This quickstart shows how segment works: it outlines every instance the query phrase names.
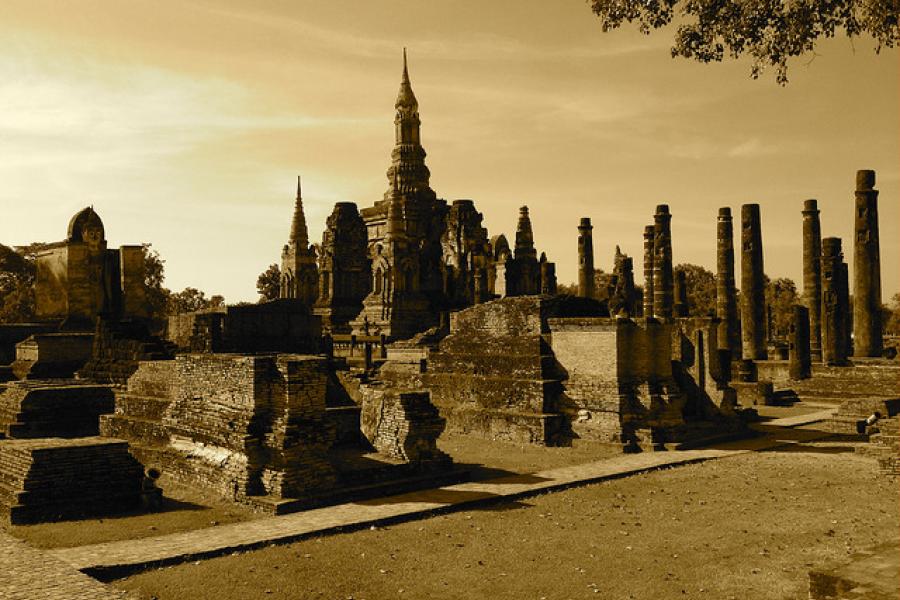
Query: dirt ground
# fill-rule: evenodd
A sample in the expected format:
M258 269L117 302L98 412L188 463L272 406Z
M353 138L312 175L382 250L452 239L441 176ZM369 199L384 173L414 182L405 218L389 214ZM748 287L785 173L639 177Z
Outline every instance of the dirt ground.
M243 521L268 516L233 503L228 503L192 488L161 478L160 485L164 491L162 511L149 513L139 512L130 512L102 518L29 525L2 525L4 530L38 548L58 548L156 536Z
M347 598L366 600L414 598L566 599L571 598L647 599L693 598L786 600L806 597L808 571L815 566L897 537L900 531L897 482L876 476L875 462L853 454L853 444L823 442L795 446L789 449L738 456L611 481L485 509L456 513L379 529L341 534L142 573L113 584L148 599Z
M211 494L168 480L164 477L159 481L165 496L162 511L153 513L134 512L103 518L23 526L2 526L6 531L38 548L57 548L148 537L199 529L265 517L265 513L255 512L247 507L222 500ZM525 473L594 461L620 454L620 449L613 445L576 440L570 448L542 448L534 445L501 443L464 436L445 435L441 438L440 447L454 457L457 463L469 467L474 478L481 479L503 475L508 472Z

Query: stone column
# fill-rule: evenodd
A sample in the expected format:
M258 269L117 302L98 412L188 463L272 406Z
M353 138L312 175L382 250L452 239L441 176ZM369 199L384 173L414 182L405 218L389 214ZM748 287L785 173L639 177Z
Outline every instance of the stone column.
M842 259L841 242L840 238L829 237L822 240L822 247L823 251L821 268L822 282L822 307L821 311L822 327L822 363L833 365L846 363L846 350L842 335L842 313L839 299L841 283Z
M812 199L804 201L803 218L803 301L809 312L810 332L810 351L813 360L821 361L821 253L821 231L819 213L816 200Z
M809 309L801 304L794 305L789 337L789 365L790 379L795 380L806 379L811 376L810 329Z
M546 295L555 295L557 292L557 282L555 270L555 263L547 261L545 255L542 254L540 265L540 274L541 286L540 293Z
M852 313L850 306L849 287L849 272L848 265L845 261L841 261L841 275L838 299L841 313L841 326L840 335L843 342L845 357L850 357L853 353L852 326L853 328Z
M653 286L654 260L654 225L647 225L644 230L644 261L643 270L644 278L643 301L642 305L643 309L643 317L648 318L653 317L654 290Z
M595 296L594 285L594 257L592 239L592 227L590 218L582 217L578 229L579 233L578 242L578 257L579 261L578 280L578 296L592 298Z
M672 318L674 301L672 253L671 238L671 216L668 205L658 205L654 216L653 281L653 289L654 301L653 312L654 316L660 319L667 320Z
M766 346L766 318L764 288L764 275L760 212L759 204L744 204L741 211L742 229L742 253L741 268L742 272L741 301L741 316L743 359L762 360L767 359Z
M689 307L687 294L686 273L683 271L676 271L674 282L674 313L676 317L684 318L689 316Z
M717 247L716 304L717 316L720 320L720 334L718 338L719 348L729 350L732 359L741 359L741 343L740 322L738 314L734 266L733 225L730 207L723 207L718 210L717 233Z
M854 357L881 357L883 349L881 306L881 289L880 248L877 205L878 191L874 189L875 179L875 172L870 170L857 171L855 196L854 293L853 320Z

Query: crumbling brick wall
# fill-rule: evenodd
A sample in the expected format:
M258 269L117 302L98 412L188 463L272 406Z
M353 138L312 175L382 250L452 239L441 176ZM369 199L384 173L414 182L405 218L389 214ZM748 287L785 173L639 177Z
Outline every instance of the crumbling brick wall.
M524 442L547 443L552 441L558 420L556 405L559 393L559 382L552 377L552 355L543 337L542 314L542 298L535 296L522 296L493 301L452 314L450 334L440 342L438 351L430 353L426 372L421 377L424 387L431 390L433 400L447 419L450 429L480 436Z
M225 497L238 500L261 495L291 498L311 497L331 489L337 480L326 455L335 438L335 424L326 417L326 367L324 358L298 355L259 355L197 354L177 356L175 360L143 362L129 381L127 391L117 397L117 414L103 418L101 432L130 440L135 455L149 465L158 466L177 479L211 488Z
M412 463L439 462L449 462L449 457L437 448L437 439L443 431L446 423L430 400L430 394L426 391L400 390L370 387L366 389L362 405L361 424L362 431L372 445L379 451L400 460Z

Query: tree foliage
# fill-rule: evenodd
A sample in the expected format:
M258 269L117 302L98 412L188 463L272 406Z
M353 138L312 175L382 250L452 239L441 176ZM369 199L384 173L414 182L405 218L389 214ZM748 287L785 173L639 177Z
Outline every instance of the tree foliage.
M685 280L689 312L690 317L704 317L715 315L716 307L716 283L714 273L701 266L687 263L674 266L675 273L682 271L685 272Z
M705 63L722 61L725 56L736 58L745 55L752 59L751 76L756 79L768 67L774 67L778 84L787 83L787 59L813 53L818 39L834 37L841 29L851 38L867 33L875 40L877 54L883 47L892 48L900 41L898 22L900 0L589 0L593 12L600 18L603 31L619 28L624 22L637 24L640 31L645 34L670 24L677 17L678 25L671 54Z
M154 325L154 329L159 329L164 323L165 318L168 314L168 305L171 292L163 286L164 278L164 261L156 250L152 249L151 244L147 243L142 246L145 269L144 281L143 285L145 297L148 305L148 313L150 320Z
M772 281L766 276L765 281L765 298L767 310L771 312L773 336L777 338L783 338L787 336L790 330L790 325L793 318L793 305L800 303L795 282L789 278L778 278Z
M280 295L281 273L279 266L273 263L263 272L259 275L256 285L260 297L259 301L262 302L278 299Z
M192 287L187 287L180 292L170 294L168 301L168 315L175 315L188 312L194 312L204 310L211 310L221 308L225 306L224 297L220 295L214 295L207 298L205 292Z
M890 305L886 306L887 313L887 317L884 322L885 324L885 333L891 335L900 336L900 293L897 293L892 297Z
M0 323L6 323L27 322L33 319L35 304L33 285L35 275L34 252L40 245L34 244L21 251L17 251L7 246L0 244Z

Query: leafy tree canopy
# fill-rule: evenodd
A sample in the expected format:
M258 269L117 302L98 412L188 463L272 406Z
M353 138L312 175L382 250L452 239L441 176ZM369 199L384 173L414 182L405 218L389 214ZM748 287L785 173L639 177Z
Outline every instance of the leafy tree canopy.
M715 315L716 307L716 283L714 273L701 266L687 263L674 266L674 272L685 271L685 280L688 303L689 316L704 317Z
M703 62L722 61L726 54L733 59L745 55L752 58L751 76L756 79L769 65L775 69L776 81L783 86L787 81L787 62L790 58L813 53L816 42L823 37L832 37L841 29L851 38L868 33L874 40L876 54L884 47L893 48L900 40L898 17L900 13L900 0L589 0L593 12L600 18L603 31L619 28L623 22L636 23L643 34L668 25L677 17L678 25L671 54Z
M271 264L264 272L259 275L256 286L260 297L259 301L262 302L278 299L280 295L281 272L278 264Z
M28 322L34 317L34 296L33 285L35 273L34 258L34 251L40 245L32 245L19 252L7 246L0 244L0 323Z
M168 301L168 315L174 315L189 312L217 309L225 306L224 296L218 295L214 295L207 298L205 292L191 287L187 287L180 292L170 294Z
M779 278L772 280L765 276L765 302L771 313L773 336L782 338L788 335L793 317L793 305L801 303L795 283L791 278Z

